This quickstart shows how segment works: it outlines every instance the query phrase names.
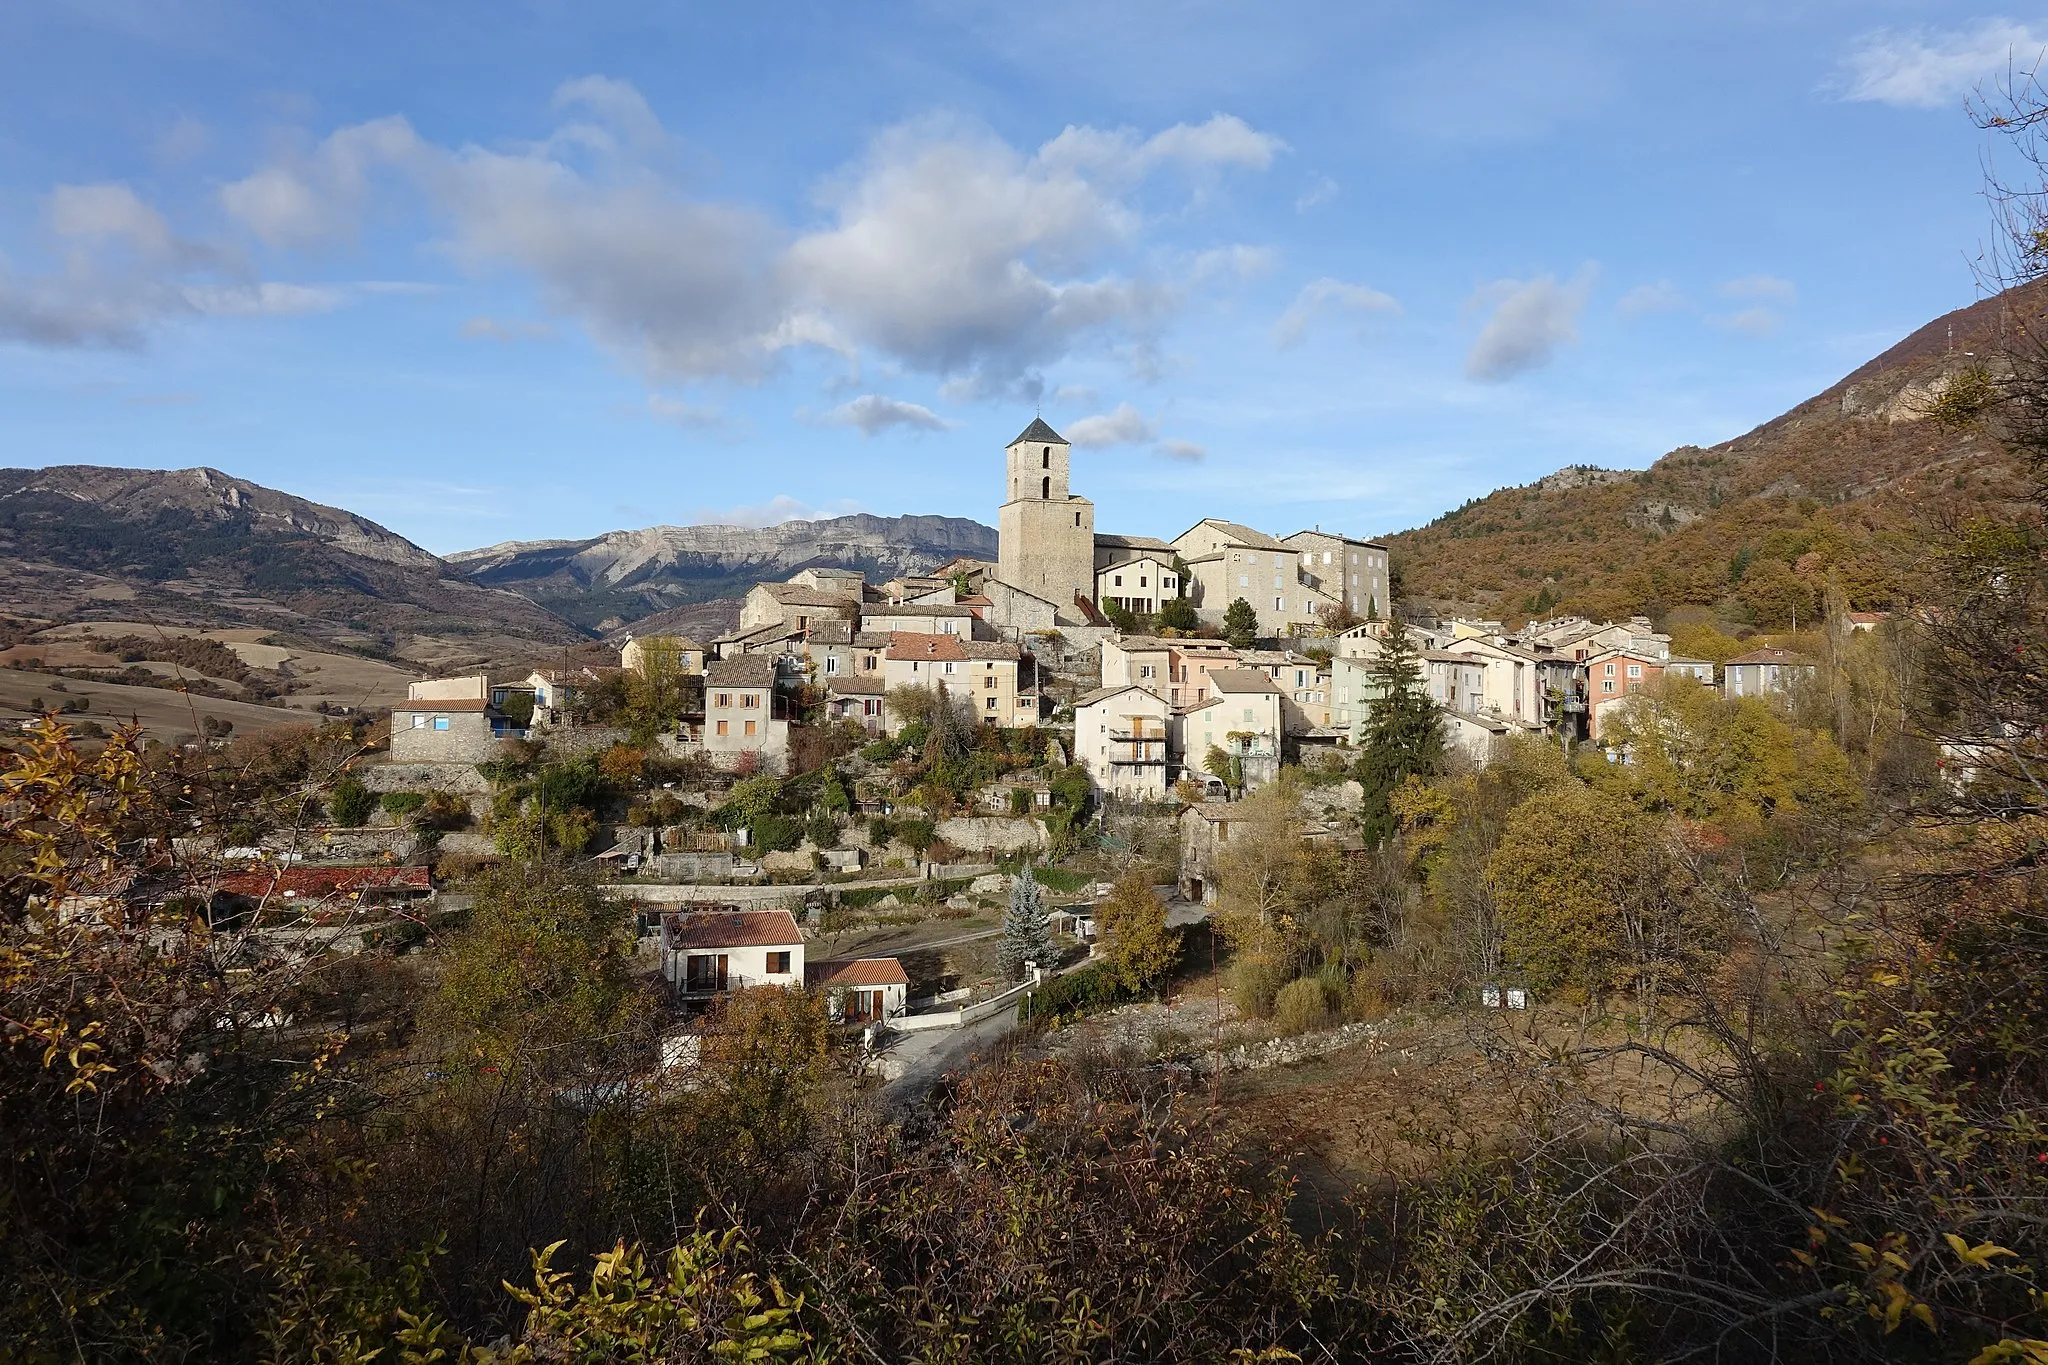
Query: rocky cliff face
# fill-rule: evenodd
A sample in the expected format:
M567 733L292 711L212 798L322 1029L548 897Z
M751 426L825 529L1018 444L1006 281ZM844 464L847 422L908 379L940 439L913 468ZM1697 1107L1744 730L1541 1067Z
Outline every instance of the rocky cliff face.
M451 555L448 560L480 584L518 591L553 611L590 628L611 620L629 622L689 605L742 595L757 581L779 581L805 567L828 566L862 570L875 579L925 571L958 555L994 559L997 532L973 520L932 516L881 517L863 514L818 521L794 521L759 529L730 526L666 526L614 532L581 541L514 542Z

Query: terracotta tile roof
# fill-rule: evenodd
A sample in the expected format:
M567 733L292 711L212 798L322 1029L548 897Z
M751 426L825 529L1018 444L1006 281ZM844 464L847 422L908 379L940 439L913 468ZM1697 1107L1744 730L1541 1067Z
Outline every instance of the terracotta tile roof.
M866 612L867 617L879 619L906 617L957 618L973 616L970 608L957 604L929 604L907 603L892 605L877 605Z
M969 657L956 636L900 632L892 632L887 657L892 661L965 661Z
M828 693L842 695L875 696L884 695L887 689L885 681L879 675L871 674L832 675L825 680Z
M1076 698L1073 704L1077 710L1115 696L1127 691L1136 690L1157 696L1136 684L1124 684L1102 687L1092 690Z
M400 890L426 892L432 890L429 870L423 867L378 866L318 867L289 866L225 873L218 879L217 888L224 893L254 898L273 897L314 898L373 890Z
M675 911L664 915L665 941L670 949L704 949L763 946L801 946L802 935L791 913L783 909L746 911L726 909L711 911Z
M779 603L785 606L804 606L824 608L846 608L850 599L843 593L829 593L804 585L783 583L758 585Z
M897 957L879 957L807 963L805 971L806 985L814 987L878 987L894 985L908 986L908 976Z
M999 641L978 641L961 639L958 644L968 659L1016 661L1021 658L1022 650L1015 644Z

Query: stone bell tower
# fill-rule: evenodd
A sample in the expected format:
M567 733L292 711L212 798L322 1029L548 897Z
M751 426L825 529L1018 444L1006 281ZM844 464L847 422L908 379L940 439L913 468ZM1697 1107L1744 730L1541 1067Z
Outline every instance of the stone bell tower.
M1037 418L1006 448L1006 499L999 510L999 580L1055 604L1063 618L1075 614L1075 596L1092 597L1094 589L1094 508L1092 502L1069 492L1070 444L1041 419Z

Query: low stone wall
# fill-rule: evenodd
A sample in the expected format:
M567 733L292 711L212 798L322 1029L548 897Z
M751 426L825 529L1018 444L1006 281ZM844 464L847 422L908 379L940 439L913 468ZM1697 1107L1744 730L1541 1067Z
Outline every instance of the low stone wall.
M1240 1045L1221 1054L1221 1067L1227 1072L1261 1069L1311 1060L1371 1041L1377 1036L1381 1025L1374 1023L1353 1023L1326 1032L1271 1039L1261 1043ZM1216 1069L1218 1058L1212 1053L1198 1055L1189 1065L1198 1074L1208 1074Z
M533 731L532 738L543 739L551 755L570 757L592 752L601 752L617 744L630 744L630 733L623 728L594 726L564 726L540 731Z
M490 785L473 763L463 762L412 763L392 761L358 764L350 771L370 790L378 793L401 791L443 791L465 795L489 794Z
M936 836L956 848L966 851L1001 854L1044 851L1051 842L1044 825L1036 819L1017 817L953 817L940 822L935 827Z

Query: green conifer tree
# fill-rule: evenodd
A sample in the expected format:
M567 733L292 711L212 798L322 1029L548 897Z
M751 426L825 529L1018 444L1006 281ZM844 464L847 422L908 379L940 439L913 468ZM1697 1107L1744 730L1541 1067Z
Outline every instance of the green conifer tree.
M1225 612L1223 624L1225 638L1233 648L1246 649L1252 646L1256 638L1258 621L1255 608L1245 599L1240 597L1231 601Z
M1363 750L1355 772L1365 791L1361 811L1361 830L1368 843L1381 844L1394 830L1389 802L1392 791L1410 776L1430 777L1442 771L1445 754L1441 709L1425 688L1419 656L1399 617L1395 617L1368 676L1375 691L1364 729Z
M1014 978L1022 972L1024 963L1031 960L1045 966L1051 966L1052 946L1049 916L1040 888L1028 866L1013 879L1010 898L998 947L999 965L1007 976Z

